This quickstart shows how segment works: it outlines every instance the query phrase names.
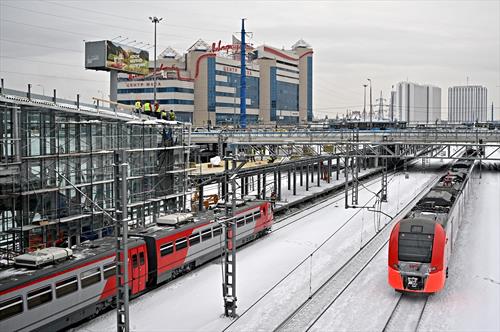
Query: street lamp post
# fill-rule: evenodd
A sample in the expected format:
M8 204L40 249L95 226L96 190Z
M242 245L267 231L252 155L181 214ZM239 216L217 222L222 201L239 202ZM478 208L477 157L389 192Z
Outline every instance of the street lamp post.
M368 78L370 89L370 109L369 113L370 123L370 129L372 126L372 118L373 112L372 95L372 82L370 78Z
M157 59L157 55L156 53L157 49L156 26L162 19L155 16L149 18L154 25L154 62L153 81L154 79L153 92L154 96L153 97L153 108L155 104L156 106L156 92L157 88L156 81Z
M366 122L366 89L368 85L367 84L363 84L364 90L364 99L363 116L363 121Z

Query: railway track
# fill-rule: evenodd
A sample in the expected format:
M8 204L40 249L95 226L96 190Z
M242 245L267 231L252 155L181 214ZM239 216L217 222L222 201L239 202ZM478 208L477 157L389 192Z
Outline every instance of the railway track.
M441 175L440 173L425 183L420 193L404 206L405 207L368 242L342 266L305 301L279 324L273 331L309 331L323 315L333 304L386 245L394 222L408 213L414 205L437 181Z
M414 294L401 294L382 331L384 332L397 331L417 331L419 326L430 295Z

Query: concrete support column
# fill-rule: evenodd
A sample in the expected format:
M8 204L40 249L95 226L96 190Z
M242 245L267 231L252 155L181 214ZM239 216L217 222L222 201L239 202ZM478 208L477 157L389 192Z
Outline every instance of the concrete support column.
M328 159L327 170L328 173L327 178L327 182L330 183L331 181L331 174L332 164L332 160L330 159Z
M257 176L257 198L260 199L261 197L261 176L259 173Z
M311 183L314 183L314 163L312 163L311 166Z
M276 196L277 192L277 188L278 186L277 179L277 173L275 170L273 173L273 191L275 194Z
M320 183L321 177L322 166L323 166L321 161L318 162L318 167L317 182L317 186L320 187Z
M340 159L338 156L336 159L336 180L339 180L340 166Z
M280 201L281 201L281 171L278 171L278 183L277 188L278 186L277 196L277 200Z
M300 179L300 185L302 188L303 184L303 165L300 165L299 173Z
M293 173L293 195L296 195L296 169L294 166Z
M309 171L310 171L309 169L310 167L308 163L306 166L306 178L305 176L306 184L306 191L309 191Z
M263 179L262 188L263 193L262 195L262 199L265 200L266 198L266 179L267 177L265 172L263 175L262 181Z

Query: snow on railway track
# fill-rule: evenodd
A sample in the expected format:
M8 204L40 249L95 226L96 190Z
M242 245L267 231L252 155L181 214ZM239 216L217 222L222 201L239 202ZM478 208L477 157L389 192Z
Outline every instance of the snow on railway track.
M429 295L421 294L401 294L401 295L389 317L383 329L383 332L389 332L394 331L398 332L403 331L417 331L421 322L423 313L429 298Z
M437 175L425 183L420 193L413 198L398 214L353 256L331 277L321 286L277 327L274 331L306 331L312 328L314 325L336 300L349 286L364 269L377 255L385 246L388 240L392 225L395 221L404 216L423 195L436 183L441 175Z

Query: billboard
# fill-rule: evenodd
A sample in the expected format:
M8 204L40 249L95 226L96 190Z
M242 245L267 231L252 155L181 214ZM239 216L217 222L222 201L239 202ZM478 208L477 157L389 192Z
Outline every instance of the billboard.
M149 74L149 52L133 47L110 41L85 42L85 69L103 70L107 71L114 70L120 72L144 75Z

